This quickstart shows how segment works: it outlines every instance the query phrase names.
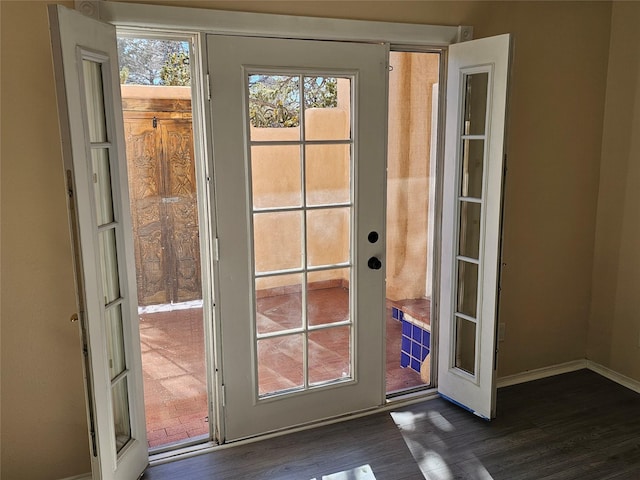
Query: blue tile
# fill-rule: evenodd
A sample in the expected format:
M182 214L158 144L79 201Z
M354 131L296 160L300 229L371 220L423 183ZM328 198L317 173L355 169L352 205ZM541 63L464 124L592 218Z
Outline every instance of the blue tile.
M417 359L421 359L421 352L422 348L420 344L415 342L413 342L411 346L411 356Z
M412 358L411 361L411 368L417 372L419 373L421 364L418 360Z
M392 307L392 318L398 320L399 320L399 311L396 307Z
M426 330L424 330L423 333L422 342L423 346L428 347L430 347L430 332Z
M420 358L423 362L425 359L428 355L431 349L424 347L422 349L422 354Z
M399 319L402 321L404 321L404 314L402 310L398 310L399 314Z
M405 353L401 353L400 360L400 366L404 368L408 366L410 362L410 357Z
M406 337L411 337L411 325L409 322L402 320L402 334L408 336Z
M412 325L412 339L420 343L422 342L422 329L416 325Z
M401 351L410 354L411 350L411 341L408 337L404 336L402 336L401 341Z

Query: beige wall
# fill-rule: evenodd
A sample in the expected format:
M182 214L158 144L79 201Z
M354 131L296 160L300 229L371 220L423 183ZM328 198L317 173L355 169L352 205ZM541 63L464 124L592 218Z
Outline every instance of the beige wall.
M72 265L53 75L46 8L41 2L18 2L1 2L1 98L2 236L1 240L2 298L1 315L2 395L1 444L2 479L61 478L90 470L78 326L69 322L70 315L76 311Z
M612 14L612 26L601 159L591 311L589 329L588 358L618 372L638 380L640 376L640 297L637 290L640 285L640 207L638 196L640 185L640 64L640 3L630 2L614 3Z
M509 169L506 192L503 295L501 321L506 323L506 338L500 349L500 376L585 357L594 253L594 238L611 10L610 3L538 2L243 2L213 1L198 3L214 8L423 23L474 25L476 38L512 31L515 43L509 133ZM2 104L2 239L2 426L2 479L42 479L59 478L89 471L78 332L67 320L75 310L72 267L45 3L1 1ZM623 197L618 205L627 205L620 227L620 252L630 253L637 230L630 201ZM629 285L617 291L614 301L625 306L614 316L621 322L631 304ZM640 380L640 372L628 364L634 357L615 358L616 368ZM625 282L634 278L624 259L614 277ZM612 341L626 335L615 320L610 328ZM628 160L638 147L632 132L628 134L633 147L626 156ZM597 323L608 324L610 317L604 316ZM634 99L636 86L627 93ZM173 1L183 6L197 3Z

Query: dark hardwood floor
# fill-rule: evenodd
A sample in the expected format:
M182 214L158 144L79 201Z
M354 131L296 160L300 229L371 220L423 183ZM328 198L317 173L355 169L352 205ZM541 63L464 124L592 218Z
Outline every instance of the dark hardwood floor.
M498 393L498 418L488 423L441 399L432 400L388 412L222 450L175 462L149 468L143 478L147 480L246 479L320 480L323 476L351 470L369 464L377 480L430 479L509 480L571 480L640 479L640 396L586 369L525 384L500 389ZM343 480L358 479L355 475L344 474Z

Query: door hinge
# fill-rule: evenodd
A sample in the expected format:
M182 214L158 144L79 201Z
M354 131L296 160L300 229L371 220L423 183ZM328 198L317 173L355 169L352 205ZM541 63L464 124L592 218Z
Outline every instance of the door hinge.
M207 72L206 76L207 92L207 97L210 102L211 99L211 87L210 80L210 76Z
M217 236L214 240L214 259L216 262L219 261L220 257L219 252L219 239Z
M152 125L154 129L156 129L158 125L158 119L155 115L152 120Z
M66 171L67 183L67 191L69 198L73 198L74 194L73 189L73 182L71 169Z
M91 438L92 454L95 458L96 457L98 456L97 447L96 435L95 430L91 430L90 434Z

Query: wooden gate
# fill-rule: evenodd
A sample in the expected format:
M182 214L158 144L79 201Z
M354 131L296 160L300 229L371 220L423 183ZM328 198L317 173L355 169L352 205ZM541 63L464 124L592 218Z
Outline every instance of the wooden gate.
M127 97L127 89L123 87L123 106L132 218L134 234L138 297L139 305L150 305L183 302L202 298L197 205L191 105L190 99L182 93L175 98L166 98L167 92L173 89L165 87L135 87L138 95Z

